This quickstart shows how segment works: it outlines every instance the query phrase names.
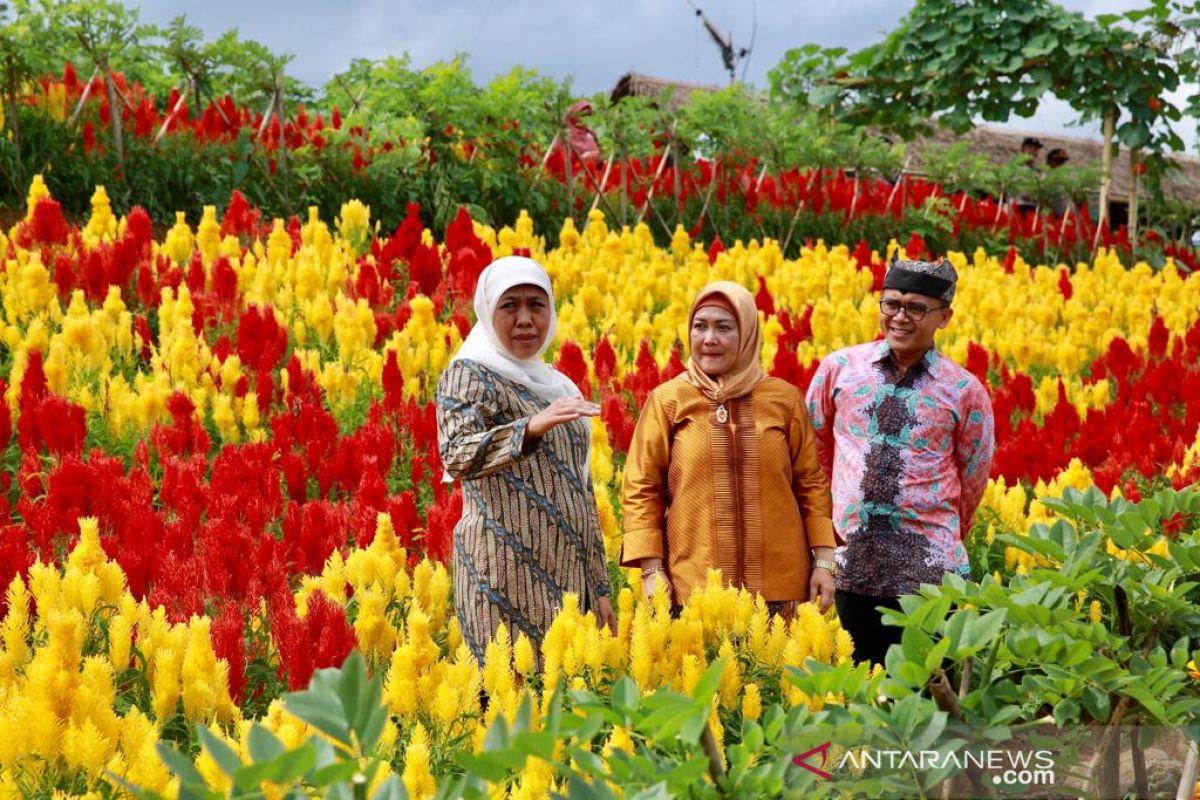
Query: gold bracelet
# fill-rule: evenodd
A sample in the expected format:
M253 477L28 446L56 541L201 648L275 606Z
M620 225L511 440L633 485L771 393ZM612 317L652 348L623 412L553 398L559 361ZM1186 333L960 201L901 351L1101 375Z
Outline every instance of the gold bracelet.
M652 575L665 572L664 568L660 565L641 570L641 575L643 579Z
M838 566L836 561L817 558L813 563L813 569L825 569L836 577L838 573Z

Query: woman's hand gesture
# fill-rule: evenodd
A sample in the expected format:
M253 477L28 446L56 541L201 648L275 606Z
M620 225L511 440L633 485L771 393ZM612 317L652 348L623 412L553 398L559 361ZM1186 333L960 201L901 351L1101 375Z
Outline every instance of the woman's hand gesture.
M541 437L557 426L583 417L597 416L600 412L600 407L596 404L581 398L561 398L554 401L546 408L534 415L530 420L526 429L528 435L537 438Z

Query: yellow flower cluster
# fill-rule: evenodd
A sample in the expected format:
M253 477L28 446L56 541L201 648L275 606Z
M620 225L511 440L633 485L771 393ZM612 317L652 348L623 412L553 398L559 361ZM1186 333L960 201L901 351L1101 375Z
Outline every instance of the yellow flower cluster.
M669 248L657 248L646 225L611 231L600 211L593 211L580 232L569 219L556 250L534 234L531 219L498 231L476 224L476 233L500 256L528 247L554 278L559 307L558 341L576 340L587 355L600 336L607 336L618 353L618 377L631 365L643 338L663 362L682 340L689 301L705 282L728 278L756 291L760 276L777 307L798 314L812 304L812 337L797 349L801 364L875 335L877 316L870 272L860 269L847 247L819 244L785 260L776 241L739 243L710 262L680 228ZM206 207L193 231L182 214L153 253L185 268L198 253L211 289L213 262L226 256L237 277L239 305L272 306L300 361L317 376L335 411L377 391L387 351L394 351L405 379L405 396L431 399L437 377L463 338L456 326L435 316L431 300L418 296L407 324L375 348L376 326L371 309L345 293L361 268L359 255L373 231L369 209L355 201L344 204L333 231L311 210L297 246L280 220L266 239L244 246L233 236L221 237L214 207ZM210 417L225 442L262 437L257 416L263 411L254 395L232 396L232 384L214 378L237 369L216 361L206 342L191 329L194 308L188 289L166 291L157 312L160 338L148 368L130 367L130 355L143 344L132 331L127 299L114 289L101 309L88 310L77 295L64 308L40 249L15 248L0 273L0 334L14 357L7 402L14 408L29 351L44 352L53 390L94 411L103 412L114 435L136 437L166 417L165 397L181 390L193 400L199 416ZM1172 335L1180 336L1200 315L1200 278L1142 264L1127 269L1110 253L1100 253L1093 265L1077 265L1070 299L1057 286L1065 267L1030 267L1018 259L1011 275L997 259L982 252L949 255L961 273L954 319L939 344L953 359L964 360L969 342L977 342L1018 369L1053 373L1037 380L1038 411L1047 412L1057 400L1058 378L1081 415L1110 402L1107 382L1084 386L1079 375L1100 349L1122 335L1136 350L1145 348L1153 314L1161 315ZM104 187L97 188L81 239L88 248L121 235L127 222L114 216ZM772 317L764 327L763 364L770 366L782 329ZM49 191L40 176L29 187L28 214ZM362 254L361 263L373 264L374 255Z
M165 723L178 714L191 721L230 723L240 715L228 691L228 665L215 657L209 636L210 619L194 618L184 625L167 622L163 608L153 609L129 595L122 570L103 553L95 518L80 520L80 538L61 570L38 562L30 569L28 584L17 576L7 589L7 614L0 628L0 794L15 795L26 785L53 785L55 777L75 775L94 788L103 780L107 771L160 793L172 789L172 780L154 750ZM118 685L128 682L130 670L141 669L149 685L149 708L132 707L122 715L117 712Z
M1008 488L1003 477L990 480L977 513L981 519L986 520L986 539L989 544L997 532L1009 532L1024 535L1035 524L1051 525L1058 517L1040 501L1047 498L1061 498L1068 488L1083 492L1093 485L1092 473L1076 458L1072 458L1067 468L1054 477L1048 484L1039 479L1030 497L1021 483ZM1035 556L1008 545L1004 552L1004 570L1022 575L1035 567L1051 566L1044 557ZM1146 552L1166 557L1169 553L1167 540L1161 537ZM1105 545L1108 552L1123 558L1134 557L1108 540ZM1112 498L1122 496L1119 487L1113 487ZM1176 465L1171 470L1172 474L1180 468Z

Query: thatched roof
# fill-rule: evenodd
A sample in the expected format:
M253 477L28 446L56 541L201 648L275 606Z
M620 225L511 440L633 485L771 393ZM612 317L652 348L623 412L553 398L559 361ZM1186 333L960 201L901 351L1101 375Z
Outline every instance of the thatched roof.
M986 157L996 164L1008 163L1017 156L1026 137L1032 137L1041 141L1043 148L1038 152L1037 163L1044 168L1046 155L1057 147L1063 149L1073 165L1101 164L1103 146L1100 140L1016 130L989 125L980 125L960 137L939 128L931 137L911 143L908 148L911 159L908 171L919 175L921 171L920 154L925 144L934 142L944 145L963 140L970 142L972 151ZM1172 154L1167 157L1179 168L1166 171L1163 181L1164 194L1178 199L1200 202L1200 157L1183 154ZM1112 202L1128 203L1131 184L1128 151L1122 148L1114 160L1110 193Z
M611 101L616 101L627 96L644 96L658 99L668 90L673 90L668 105L669 110L675 110L688 103L693 92L717 92L721 87L714 85L674 81L630 72L620 78L611 92Z

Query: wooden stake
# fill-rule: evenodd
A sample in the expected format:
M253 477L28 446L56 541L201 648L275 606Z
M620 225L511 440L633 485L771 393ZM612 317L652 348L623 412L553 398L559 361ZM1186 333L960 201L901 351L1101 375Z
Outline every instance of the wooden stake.
M567 202L569 217L574 221L575 208L573 187L574 179L572 168L573 154L573 148L570 142L569 135L560 137L564 147L564 172L567 196Z
M781 253L786 254L787 248L790 244L793 233L799 217L805 206L805 201L798 198L796 209L791 219L788 230L781 248ZM805 185L806 191L818 175L820 170L818 169L813 172L805 181Z
M1108 198L1111 184L1112 164L1112 144L1114 135L1115 117L1115 110L1110 109L1104 116L1103 131L1102 172L1099 199L1099 214L1092 249L1093 258L1100 242L1101 230L1109 218L1108 209Z
M545 173L548 162L560 138L560 133L556 132L552 140L541 161L539 170L532 181L532 186L537 186L540 182Z
M906 159L899 176L894 183L885 207L885 209L890 209L893 200L896 193L906 178L908 170L913 156L909 155ZM959 209L961 214L962 208Z
M166 116L154 140L155 146L161 140L167 131L169 125L185 101L187 97L190 85L185 85L176 103Z
M260 126L256 134L256 138L262 138L267 130L272 117L272 113L276 99L276 92L272 91L267 105L263 112L262 119Z
M124 164L124 152L122 122L122 115L116 103L118 91L110 71L105 67L104 74L109 100L111 126L113 131L114 143L118 164Z
M665 152L661 159L642 207L635 222L635 226L643 221L647 210L653 198L655 189L665 167L667 159Z
M99 67L96 67L84 88L78 101L67 123L68 130L73 128L76 123L78 118L82 111L86 102L89 97L96 78L99 73Z
M1141 164L1139 148L1132 148L1129 154L1130 176L1130 194L1128 210L1128 221L1127 225L1131 247L1136 248L1138 243L1139 178L1140 174L1139 168Z
M603 190L606 185L609 176L615 159L615 152L610 154L605 167L598 189L591 205L590 210L594 210L598 205L603 194Z
M10 55L7 60L7 83L9 106L9 115L17 163L20 165L20 134L16 93L17 89L16 82L16 67L13 59Z
M1181 779L1175 796L1176 800L1191 800L1194 795L1198 774L1200 774L1200 747L1195 740L1189 740L1188 751L1182 773Z

